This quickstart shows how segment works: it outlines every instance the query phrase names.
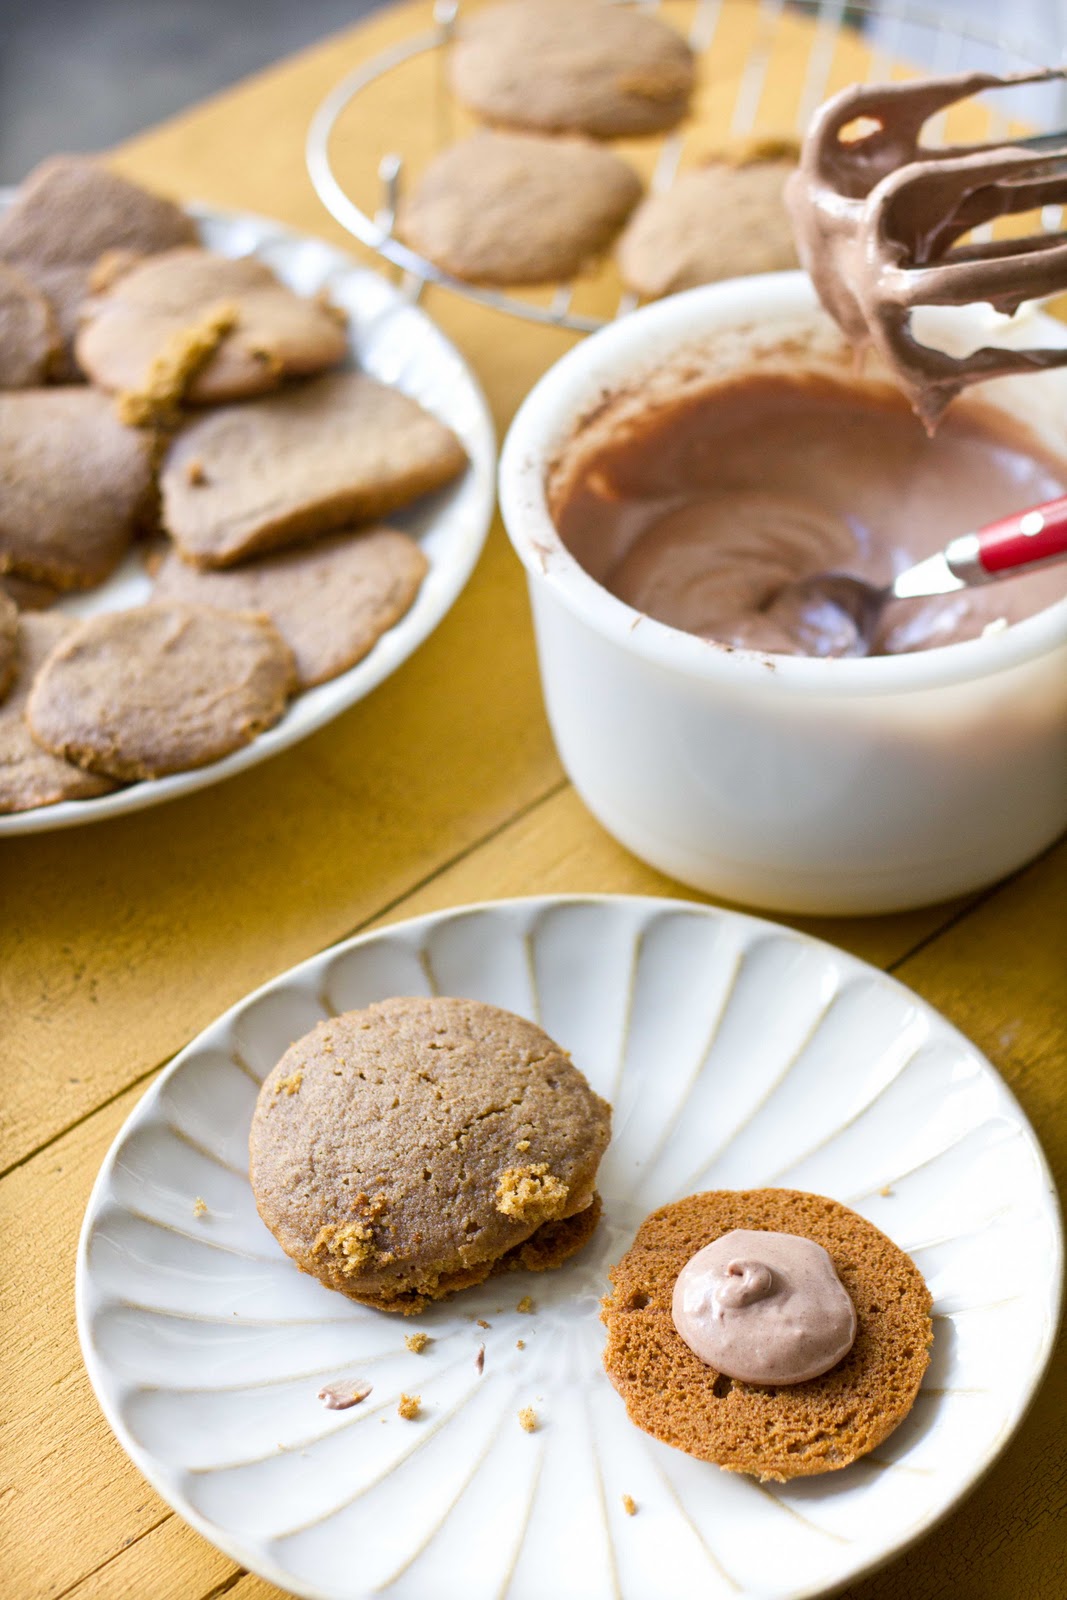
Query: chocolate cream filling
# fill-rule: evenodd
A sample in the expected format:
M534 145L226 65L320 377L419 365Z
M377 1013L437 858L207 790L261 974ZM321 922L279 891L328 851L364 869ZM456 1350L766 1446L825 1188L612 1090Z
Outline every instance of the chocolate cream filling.
M851 620L825 600L799 605L787 594L787 585L829 570L845 571L880 585L954 538L997 518L1067 492L1067 461L1043 453L1023 428L981 406L959 405L931 439L901 396L813 374L743 374L655 410L584 454L577 470L565 474L552 508L562 541L590 575L627 604L668 625L725 645L776 653L823 656L848 653L854 642ZM1028 617L1067 595L1067 571L1062 566L935 598L892 602L886 609L869 653L897 654L968 640Z

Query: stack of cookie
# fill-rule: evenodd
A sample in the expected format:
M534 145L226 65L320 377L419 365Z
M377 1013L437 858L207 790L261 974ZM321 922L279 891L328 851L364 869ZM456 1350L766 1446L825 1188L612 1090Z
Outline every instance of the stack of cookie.
M660 134L677 127L688 116L696 77L696 62L686 41L663 20L635 7L599 0L505 0L465 18L448 63L454 95L487 127L444 151L431 163L397 217L400 235L429 260L458 278L484 284L523 285L570 279L601 257L623 230L616 254L625 284L643 297L654 297L729 276L792 267L798 263L781 194L798 153L795 143L779 140L733 146L683 174L669 191L642 199L642 181L629 161L605 147L605 141Z
M468 998L396 996L326 1019L290 1046L261 1084L249 1135L250 1179L258 1213L291 1260L322 1284L378 1312L418 1314L501 1273L560 1269L595 1237L602 1209L596 1175L610 1138L612 1112L565 1050L536 1024L507 1010ZM651 1212L608 1275L612 1288L600 1304L609 1335L602 1362L633 1423L655 1438L724 1469L777 1481L841 1470L885 1440L911 1410L930 1361L932 1298L915 1263L867 1219L830 1198L802 1191L769 1188L692 1194ZM331 1409L361 1403L372 1386L353 1375L318 1392ZM563 1272L555 1292L594 1314L583 1285ZM400 1394L400 1416L417 1421L419 1400ZM536 1414L524 1407L519 1424L536 1432ZM404 1342L417 1353L428 1341L421 1331ZM532 1299L523 1294L515 1310L533 1314ZM484 1371L484 1342L475 1369Z
M347 318L328 299L297 296L261 260L224 258L201 247L193 222L178 208L87 159L60 157L31 174L0 222L0 813L97 795L120 784L204 765L240 747L282 717L290 695L338 675L359 661L412 604L428 565L409 535L374 521L462 473L467 457L455 434L406 395L344 365L349 353ZM156 585L149 605L74 622L60 615L35 616L62 592L90 589L107 580L138 535L169 534L151 553Z

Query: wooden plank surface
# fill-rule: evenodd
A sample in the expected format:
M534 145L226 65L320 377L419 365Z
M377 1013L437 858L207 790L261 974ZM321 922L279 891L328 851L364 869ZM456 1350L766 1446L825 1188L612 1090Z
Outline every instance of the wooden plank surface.
M7 1367L0 1592L19 1598L75 1595L81 1600L265 1600L279 1591L235 1567L172 1514L123 1454L102 1420L80 1363L73 1321L73 1264L78 1229L91 1184L112 1137L162 1062L249 988L356 928L473 900L562 890L686 894L627 854L596 826L562 777L541 708L522 575L498 523L467 592L427 645L371 698L293 751L218 788L156 810L88 829L11 841L0 851L0 1069L5 1087L0 1118L0 1222L9 1247L4 1319ZM901 976L973 1037L1005 1075L1037 1127L1061 1183L1067 1175L1062 909L1067 888L1067 846L1062 845L1003 886L962 903L879 919L790 920ZM178 195L266 213L345 244L318 204L303 169L303 136L315 104L354 62L429 20L421 0L337 38L139 139L115 158L128 173ZM1063 1512L1063 1361L998 1467L944 1526L884 1573L850 1589L853 1600L1049 1597L1057 1593L1057 1515ZM425 304L476 366L501 429L530 384L571 342L570 336L515 323L440 293ZM374 101L375 128L346 127L345 137L366 163L383 126L413 124L421 108L394 90Z

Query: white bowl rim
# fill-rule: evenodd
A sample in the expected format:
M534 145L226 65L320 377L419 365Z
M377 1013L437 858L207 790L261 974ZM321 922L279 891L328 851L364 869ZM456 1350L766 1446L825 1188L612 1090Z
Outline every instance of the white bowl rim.
M807 273L796 271L756 275L703 286L652 303L590 336L551 367L524 400L504 441L499 470L499 501L509 539L532 579L547 586L566 608L595 631L629 653L690 678L739 688L783 690L830 697L920 691L966 683L1015 668L1067 645L1067 598L1001 631L970 640L908 654L859 658L822 658L773 654L714 643L665 625L624 603L589 575L563 543L548 510L545 486L546 467L578 419L637 370L653 371L692 340L705 338L717 328L749 323L762 314L778 316L817 309L816 295ZM1051 343L1067 344L1067 326L1038 311L1030 311L1037 332Z

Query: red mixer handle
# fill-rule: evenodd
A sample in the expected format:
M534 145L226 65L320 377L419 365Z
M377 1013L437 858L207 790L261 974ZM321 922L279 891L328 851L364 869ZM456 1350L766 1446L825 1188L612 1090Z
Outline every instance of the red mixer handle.
M977 547L974 553L979 566L986 575L992 577L1067 557L1067 495L1033 508L1001 519L984 527L975 535Z

